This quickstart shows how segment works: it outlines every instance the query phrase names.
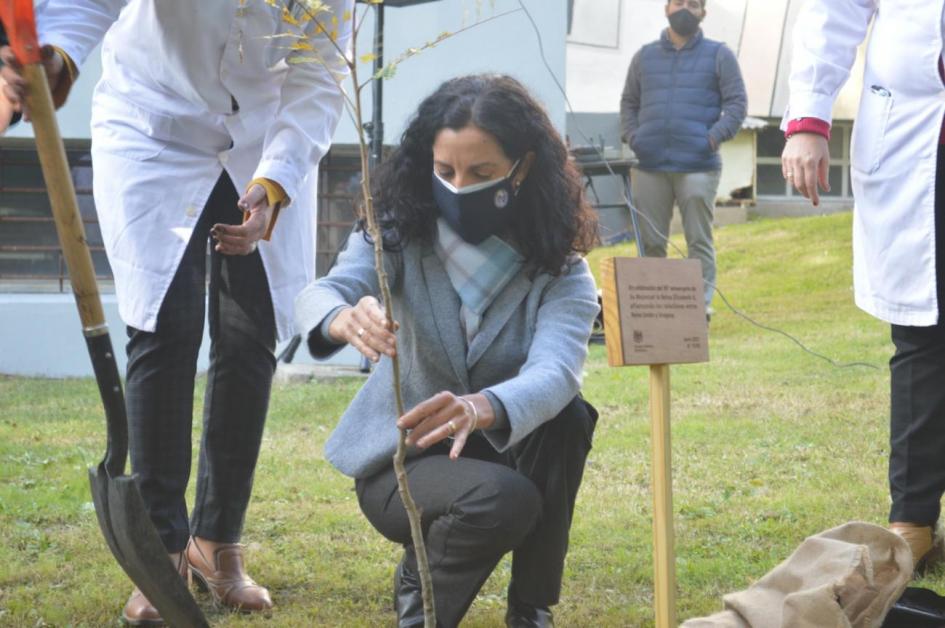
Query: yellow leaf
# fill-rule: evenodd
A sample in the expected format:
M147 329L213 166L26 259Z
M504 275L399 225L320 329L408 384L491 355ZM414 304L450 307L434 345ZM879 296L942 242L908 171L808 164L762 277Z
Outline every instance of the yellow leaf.
M295 26L299 26L300 25L297 19L289 12L287 8L283 8L282 15L282 21Z
M345 10L343 14L342 19L344 22L349 22L352 18L352 12L349 10Z
M314 51L315 49L313 45L307 41L303 40L298 40L290 46L291 49L296 50Z
M303 3L308 13L314 15L326 11L330 11L330 8L326 6L322 0L303 0Z
M360 56L359 59L362 63L368 63L373 61L376 59L376 55L372 53L368 53Z

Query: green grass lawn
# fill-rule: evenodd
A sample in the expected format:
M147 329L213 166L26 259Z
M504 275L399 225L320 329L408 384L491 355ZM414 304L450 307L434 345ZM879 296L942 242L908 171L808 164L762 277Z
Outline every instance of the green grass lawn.
M888 453L888 327L853 307L849 214L825 217L755 222L718 230L719 285L729 299L751 317L791 333L816 350L842 362L865 361L879 368L837 368L802 352L786 338L753 327L716 302L710 335L711 363L672 367L674 484L679 620L718 611L722 594L745 587L791 553L804 537L853 519L884 523L887 510L886 466ZM87 484L86 468L97 463L104 446L104 419L93 380L48 381L0 378L0 626L113 626L130 589L99 534ZM216 611L202 599L214 625L307 626L392 626L391 582L399 551L373 530L359 512L350 481L332 469L322 458L323 441L360 382L346 381L280 386L275 391L245 532L252 575L271 589L277 608L270 618L236 616ZM602 413L576 513L561 604L555 610L559 626L652 626L647 368L609 369L602 347L594 346L586 370L584 394ZM502 625L509 565L505 560L481 592L464 625L482 627ZM945 572L938 570L922 583L945 591ZM595 250L592 266L605 256L629 254L629 248Z

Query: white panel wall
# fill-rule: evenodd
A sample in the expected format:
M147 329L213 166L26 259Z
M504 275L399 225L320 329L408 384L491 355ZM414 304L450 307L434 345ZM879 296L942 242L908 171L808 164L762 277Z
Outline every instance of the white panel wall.
M620 46L616 49L582 45L573 43L568 44L567 57L568 96L575 111L608 113L619 111L619 103L628 67L633 56L643 45L657 39L667 26L665 14L666 0L623 0L621 10ZM707 16L703 25L706 35L711 38L724 41L734 50L738 49L739 40L746 2L766 2L770 0L711 0L707 7ZM575 0L579 2L592 2L595 0Z
M565 112L564 97L541 60L538 41L527 17L516 0L440 0L432 3L400 8L385 8L385 60L393 59L409 48L434 40L443 32L455 33L452 37L404 62L392 79L384 81L385 144L397 144L409 118L421 100L446 79L464 74L487 72L507 73L522 81L548 109L553 122L562 134L565 128ZM567 0L522 0L537 24L548 62L561 84L565 86L567 13ZM359 39L359 55L370 51L374 26L373 17L369 12ZM356 139L353 123L344 118L335 137L335 143L354 143ZM370 88L365 93L365 119L372 115ZM359 71L364 76L370 76L370 65L364 65ZM478 22L482 22L463 32L457 32Z
M749 96L749 115L760 117L781 117L787 101L787 80L789 75L793 27L803 0L709 0L703 28L708 37L725 42L739 57ZM665 16L666 0L623 0L619 48L605 48L569 43L567 54L567 92L576 112L613 113L619 111L619 102L629 62L641 46L657 39L667 24ZM840 94L833 115L838 119L853 119L862 85L862 51L851 74L851 79ZM579 2L594 2L594 0L575 0Z
M384 108L387 143L396 143L408 118L423 97L430 93L444 80L462 74L480 72L499 72L511 74L525 83L546 106L557 128L563 133L565 126L564 98L541 60L537 38L518 0L440 0L435 2L400 8L385 8L385 55L390 60L408 49L436 39L444 31L458 34L403 63L395 77L384 84ZM522 0L538 25L549 64L563 86L565 79L567 0ZM89 138L91 92L101 73L100 52L96 49L81 69L80 77L67 104L58 114L64 138ZM374 32L373 16L369 13L361 31L359 45L360 55L371 51ZM345 117L335 137L335 143L355 143L356 137L353 124ZM8 134L12 137L31 137L30 126L20 124ZM370 88L366 92L364 115L368 120L372 114ZM370 76L370 64L362 66L362 79ZM358 4L358 12L365 11L365 5ZM476 21L489 21L473 26Z
M101 59L100 48L96 47L80 70L79 78L74 86L66 103L57 113L61 134L64 138L73 139L90 139L91 97L95 85L101 75ZM19 123L7 133L7 137L32 137L32 127L28 124Z

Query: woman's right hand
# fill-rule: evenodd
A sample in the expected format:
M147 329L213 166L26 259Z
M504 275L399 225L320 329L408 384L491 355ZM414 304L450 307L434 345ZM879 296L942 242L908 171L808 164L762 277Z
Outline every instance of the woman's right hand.
M328 329L328 335L336 342L350 344L373 362L377 362L382 354L391 357L396 356L396 336L394 332L399 328L399 324L393 322L393 330L387 320L385 312L375 297L365 296L355 306L344 309L333 319Z
M829 177L829 168L830 160L828 140L817 133L799 132L787 139L782 155L782 173L786 180L795 187L800 194L811 201L814 206L818 206L820 201L819 190L830 192Z

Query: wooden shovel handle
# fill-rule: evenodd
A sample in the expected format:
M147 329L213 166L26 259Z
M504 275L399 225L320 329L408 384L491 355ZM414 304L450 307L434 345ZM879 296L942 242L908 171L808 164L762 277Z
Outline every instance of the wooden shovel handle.
M101 335L107 331L90 252L88 247L65 151L59 131L52 99L45 70L41 63L24 65L23 73L28 85L26 102L33 125L38 153L61 246L68 270L84 332L88 336Z

